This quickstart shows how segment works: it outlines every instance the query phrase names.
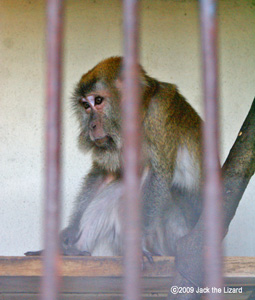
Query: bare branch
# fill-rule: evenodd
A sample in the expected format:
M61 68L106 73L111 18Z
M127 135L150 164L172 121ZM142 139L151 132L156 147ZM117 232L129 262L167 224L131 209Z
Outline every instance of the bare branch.
M229 225L235 214L239 203L248 184L255 171L255 99L254 99L250 110L244 122L236 140L223 166L224 197L223 204L224 228L224 237L228 230ZM176 264L179 273L174 280L173 285L180 286L203 286L204 277L203 266L203 251L204 221L204 213L202 213L198 222L191 232L178 241L177 248ZM177 299L181 300L190 299L190 300L199 298L196 294L192 295L186 295L182 294L174 295L170 293L167 299Z

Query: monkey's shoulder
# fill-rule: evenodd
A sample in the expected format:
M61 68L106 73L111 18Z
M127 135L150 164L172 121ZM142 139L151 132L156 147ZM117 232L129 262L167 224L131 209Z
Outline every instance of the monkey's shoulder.
M147 116L150 122L155 122L162 126L162 122L167 126L186 126L199 128L201 124L201 118L192 106L188 102L183 95L179 92L178 87L174 84L163 82L158 82L158 86L157 91L150 100L148 107L148 111Z
M173 160L177 155L178 149L182 148L187 150L191 156L199 156L201 151L201 120L198 114L180 93L176 85L168 83L160 82L159 83L158 91L151 100L146 117L144 121L145 136L148 143L154 156L156 152L157 159L169 161ZM187 158L187 155L181 155Z

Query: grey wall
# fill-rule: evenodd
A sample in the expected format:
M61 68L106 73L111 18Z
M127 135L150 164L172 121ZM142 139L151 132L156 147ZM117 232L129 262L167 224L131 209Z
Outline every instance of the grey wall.
M0 98L0 191L0 255L22 255L24 251L41 248L41 228L42 222L41 205L43 186L42 174L44 169L43 152L44 129L45 43L45 5L43 0L0 0ZM68 0L66 10L66 22L64 68L64 93L63 98L64 106L63 163L64 184L63 193L64 198L63 219L65 225L73 200L90 165L90 158L79 152L76 143L78 127L70 106L70 97L74 85L82 74L103 58L122 53L121 2L116 0L110 1ZM157 0L143 0L142 5L141 42L141 60L149 74L161 80L176 83L181 91L195 108L202 114L200 59L198 9L196 0ZM220 61L222 152L222 161L225 158L248 111L255 93L255 35L255 0L238 0L234 1L220 0L219 14L220 36ZM226 248L228 255L255 255L255 207L254 203L255 179L250 182L228 234Z

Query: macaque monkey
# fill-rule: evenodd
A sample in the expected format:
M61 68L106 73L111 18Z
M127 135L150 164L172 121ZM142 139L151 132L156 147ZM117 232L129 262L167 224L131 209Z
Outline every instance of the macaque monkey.
M141 185L143 206L142 215L143 219L141 248L148 259L153 255L175 255L176 241L189 232L195 226L201 211L200 195L201 179L201 119L192 107L188 104L175 85L159 81L147 75L145 71L140 66L140 82L142 93L142 153L143 161L141 161L143 177ZM62 254L67 255L81 255L114 256L123 254L123 213L122 152L121 120L122 66L122 57L111 57L101 62L92 69L82 76L74 91L73 104L80 126L79 144L81 149L86 152L91 151L93 163L89 174L85 177L83 186L78 196L68 227L62 231L61 236ZM42 252L27 252L26 255L36 255Z

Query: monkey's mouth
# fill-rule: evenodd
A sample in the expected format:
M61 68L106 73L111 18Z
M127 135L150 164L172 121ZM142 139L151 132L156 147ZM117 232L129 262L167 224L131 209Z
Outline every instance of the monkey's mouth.
M107 147L111 142L113 142L112 138L110 136L106 135L106 136L100 138L96 138L94 141L96 145L97 146L103 148Z

